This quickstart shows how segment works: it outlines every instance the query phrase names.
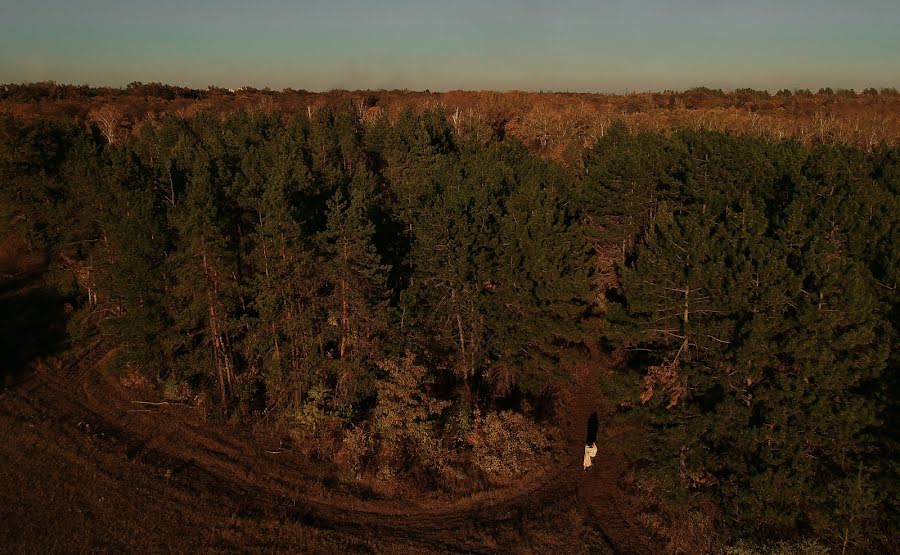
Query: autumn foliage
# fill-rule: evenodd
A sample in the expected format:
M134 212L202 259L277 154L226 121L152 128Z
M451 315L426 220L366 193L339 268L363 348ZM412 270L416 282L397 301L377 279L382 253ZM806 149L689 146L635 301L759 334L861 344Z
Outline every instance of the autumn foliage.
M337 90L319 93L292 89L277 91L250 87L193 89L156 83L133 83L123 88L78 86L46 83L0 85L0 110L28 119L60 117L95 123L108 136L120 137L136 131L143 122L171 114L189 118L203 111L223 115L238 109L260 110L284 116L297 113L311 113L321 108L352 105L362 121L370 123L383 114L394 122L406 107L417 111L442 109L457 136L481 142L510 135L522 141L532 152L579 168L581 154L603 136L613 121L621 121L634 131L670 132L682 129L725 131L777 139L794 138L806 144L821 142L852 144L868 149L882 143L893 144L900 142L900 94L893 88L854 90L824 88L817 91L785 89L774 93L743 88L728 92L702 87L681 91L611 94L544 92L447 91L443 92L396 90L355 91Z

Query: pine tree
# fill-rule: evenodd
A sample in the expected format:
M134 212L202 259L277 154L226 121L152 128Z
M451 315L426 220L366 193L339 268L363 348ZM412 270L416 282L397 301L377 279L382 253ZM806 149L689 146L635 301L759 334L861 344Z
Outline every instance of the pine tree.
M416 221L410 258L413 270L409 286L403 293L404 328L420 332L412 339L449 364L460 383L472 386L486 377L502 395L517 386L536 394L552 383L556 370L554 340L578 341L578 319L587 296L587 245L573 213L566 208L572 184L545 163L529 163L527 153L520 147L499 145L465 154L455 175L449 172L439 177L440 189Z
M375 181L373 175L363 172L355 175L350 185L347 199L340 189L327 204L328 215L326 229L318 236L322 259L321 275L327 285L327 295L323 300L328 326L323 332L327 343L332 344L330 356L334 358L337 372L336 388L343 398L355 398L372 386L369 370L379 352L379 342L385 338L388 322L387 303L387 267L382 264L373 242L375 229L372 219L378 201Z
M621 269L622 303L614 306L609 315L615 330L640 352L650 352L640 395L658 435L645 451L668 480L681 484L683 493L698 492L713 496L745 532L790 536L806 526L820 533L840 529L846 538L860 534L848 524L874 518L877 496L874 489L876 447L870 434L879 428L879 403L870 393L885 369L888 346L877 340L886 330L872 282L835 226L840 220L833 209L849 200L834 203L835 176L823 177L808 164L799 176L794 151L778 161L769 183L757 173L743 182L736 178L740 157L758 158L759 153L731 140L734 158L723 157L712 167L699 166L704 178L722 173L732 176L695 200L671 207L663 202L643 241L633 252L633 263ZM848 501L839 508L833 502L842 495ZM849 188L849 199L863 193Z
M224 149L216 137L217 124L211 120L202 120L195 123L199 130L201 143L193 147L184 199L173 212L173 223L178 234L177 251L171 256L175 283L173 304L170 310L182 337L178 350L186 356L182 366L187 373L206 366L205 361L214 369L220 397L223 402L229 402L236 393L237 381L232 335L235 330L234 320L236 293L233 277L236 270L236 263L225 193L228 171L220 165L224 160ZM196 351L198 334L204 347L212 357Z
M107 149L108 162L98 180L106 183L99 192L106 194L102 203L106 210L98 215L102 234L98 249L96 286L104 300L103 315L99 323L100 332L109 346L118 350L122 362L133 364L153 378L165 373L169 365L163 346L171 340L168 336L169 323L165 310L166 281L164 271L168 239L160 203L153 188L147 181L148 171L140 165L134 153L127 147Z

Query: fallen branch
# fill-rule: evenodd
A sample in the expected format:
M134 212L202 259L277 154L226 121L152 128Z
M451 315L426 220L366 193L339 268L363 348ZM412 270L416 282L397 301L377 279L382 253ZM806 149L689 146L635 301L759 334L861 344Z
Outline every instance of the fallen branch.
M730 344L731 342L726 340L722 340L708 334L705 336L717 342L724 344Z
M137 401L131 401L132 403L145 405L158 406L166 405L177 406L192 407L186 403L176 402L169 402L165 401L161 402Z

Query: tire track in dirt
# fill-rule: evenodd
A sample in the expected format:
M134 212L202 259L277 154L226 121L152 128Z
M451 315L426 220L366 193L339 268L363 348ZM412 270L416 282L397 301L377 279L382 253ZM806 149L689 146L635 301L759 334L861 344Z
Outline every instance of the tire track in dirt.
M320 529L359 535L362 530L374 537L391 540L410 547L454 553L495 553L498 548L491 546L490 532L495 526L514 525L541 507L578 500L585 503L594 521L617 553L649 553L642 533L629 524L616 505L622 494L616 489L622 460L601 447L598 467L603 470L584 476L580 469L580 454L584 425L591 411L596 409L595 387L589 385L597 376L597 362L580 366L564 429L564 443L575 447L556 457L556 470L524 487L491 493L478 499L462 499L438 508L408 507L397 502L323 496L309 484L315 477L250 443L190 419L188 407L161 405L135 412L126 401L92 382L100 353L91 350L66 372L36 374L9 392L0 404L0 411L9 418L19 418L23 414L39 414L67 432L69 444L59 448L77 451L75 464L94 464L113 480L128 480L135 464L161 476L171 492L169 509L199 522L208 517L198 499L206 499L234 508L234 518L260 520L266 515Z

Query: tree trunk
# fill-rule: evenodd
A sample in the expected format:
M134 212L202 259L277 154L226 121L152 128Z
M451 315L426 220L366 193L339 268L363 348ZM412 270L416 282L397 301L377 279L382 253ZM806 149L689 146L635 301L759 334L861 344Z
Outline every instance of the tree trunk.
M339 358L343 361L347 343L347 339L349 332L349 313L347 295L348 284L346 279L342 276L340 281L341 295L341 337L339 345ZM342 255L345 269L348 265L349 255L347 251L347 246L345 242Z
M204 252L201 256L207 283L207 294L210 331L212 339L215 360L220 389L221 398L223 402L229 400L233 391L233 379L234 379L229 346L221 331L217 308L218 281L214 270L209 266L206 254Z

